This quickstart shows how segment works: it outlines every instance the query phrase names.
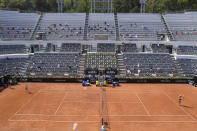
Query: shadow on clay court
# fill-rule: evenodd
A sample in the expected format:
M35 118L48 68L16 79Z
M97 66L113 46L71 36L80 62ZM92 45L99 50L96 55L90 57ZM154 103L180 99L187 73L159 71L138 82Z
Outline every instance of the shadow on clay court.
M193 108L191 106L183 105L181 105L182 107L187 108Z
M34 94L32 92L28 92L28 94Z
M15 90L15 88L11 87L9 89Z

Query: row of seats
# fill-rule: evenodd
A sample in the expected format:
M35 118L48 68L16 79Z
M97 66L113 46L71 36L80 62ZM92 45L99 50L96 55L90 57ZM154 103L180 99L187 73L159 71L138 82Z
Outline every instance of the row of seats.
M85 67L88 68L117 68L117 62L115 53L89 53L86 55L86 59L85 63L86 63Z
M81 44L79 43L63 43L61 47L61 52L81 52Z
M168 14L164 15L164 17L169 27L169 28L173 35L175 39L175 40L186 41L192 41L197 40L197 12L184 12L186 13L182 13Z
M28 58L12 58L6 57L8 58L1 58L0 61L0 76L11 75L23 75L21 74L23 70L23 69L27 62Z
M98 43L97 46L97 52L115 52L115 44L113 43Z
M9 39L10 40L28 40L30 39L35 27L36 23L37 23L40 16L41 15L39 15L35 13L20 13L17 11L6 11L0 10L0 39L5 40Z
M161 33L166 32L166 31L162 22L160 14L148 14L128 13L119 13L118 16L119 23L120 37L121 40L151 40L153 41L158 40L157 35L157 34Z
M0 59L0 76L7 75L19 75L42 76L51 76L49 75L58 76L63 76L73 74L78 74L79 67L80 57L79 53L36 53L29 58L16 58L12 57L12 58L8 57ZM171 55L167 54L156 54L134 53L124 53L124 64L127 70L127 76L133 76L137 75L142 76L178 76L183 74L185 76L191 76L196 75L197 71L197 59L180 58L176 60L181 70L179 70L174 59ZM85 68L94 69L94 68L117 69L117 61L115 53L88 53L86 57L85 64Z
M0 45L0 54L22 54L27 53L26 46L24 45Z
M63 43L60 48L60 50L57 50L57 45L51 44L53 43L48 43L45 49L44 47L45 52L81 52L82 48L80 43ZM1 45L0 46L0 54L23 54L28 52L27 48L25 45L19 44L14 44L16 45L10 44L3 44ZM197 46L178 46L177 50L177 54L182 55L197 55ZM115 46L116 47L114 43L98 43L97 46L97 52L115 52L116 50ZM169 53L169 50L166 45L162 44L151 44L150 46L152 50L153 53ZM124 52L139 52L139 49L137 49L137 45L136 44L128 43L123 43L121 47L121 51Z
M184 75L187 76L193 76L197 74L197 59L177 59L178 63L181 68Z
M124 53L124 63L126 66L127 70L127 74L130 75L148 76L156 75L157 76L169 76L169 74L175 76L173 75L177 75L177 71L176 66L174 62L172 57L168 54L154 54L134 53Z
M169 53L169 51L166 46L167 45L161 44L152 44L151 46L153 53Z
M197 55L197 46L179 46L177 50L177 54L184 55Z
M121 47L121 51L124 52L138 52L136 44L123 43L123 45Z
M118 13L117 15L118 21L116 26L115 23L115 18L114 14L110 13L92 13L88 15L87 23L85 23L87 17L85 13L46 13L42 15L35 13L21 13L17 11L8 11L0 10L0 39L7 40L5 39L14 40L29 40L35 31L34 39L40 33L44 33L47 40L83 40L86 35L88 40L94 40L96 34L104 34L109 36L108 40L116 40L117 31L119 30L120 34L120 40L135 40L140 41L149 40L151 41L160 40L159 35L163 33L167 33L160 14L156 14L146 13L142 14L136 13ZM174 36L175 40L185 41L192 40L197 40L197 12L186 12L185 13L165 14L163 16L167 25ZM87 26L84 25L87 24Z
M89 40L93 40L97 34L101 34L104 35L102 34L108 35L109 38L107 39L111 40L115 40L115 29L114 14L110 13L92 13L94 14L89 14L88 29L88 35L87 35Z
M45 76L49 75L62 76L72 74L77 74L78 72L79 64L80 60L80 56L79 53L35 53L33 57L31 58L30 63L27 69L27 75L32 75Z
M85 19L86 14L84 13L47 13L43 15L36 31L37 32L36 34L40 33L41 32L45 33L47 41L48 40L82 40L84 35L84 31Z

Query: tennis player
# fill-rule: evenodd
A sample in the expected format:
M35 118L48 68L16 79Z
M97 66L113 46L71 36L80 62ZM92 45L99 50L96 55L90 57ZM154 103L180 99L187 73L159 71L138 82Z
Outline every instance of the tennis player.
M184 95L180 94L178 97L179 105L180 106L183 99L184 99Z

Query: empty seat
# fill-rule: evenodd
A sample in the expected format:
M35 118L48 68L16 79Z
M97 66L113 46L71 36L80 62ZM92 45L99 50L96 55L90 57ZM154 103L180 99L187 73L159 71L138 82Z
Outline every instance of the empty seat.
M20 13L17 11L0 11L0 39L5 40L29 40L31 37L33 33L33 31L37 23L40 16L41 15L39 15L35 13Z
M157 35L159 33L161 33L166 32L163 24L161 18L160 14L142 13L144 14L134 13L118 13L119 26L120 38L122 40L150 40L148 41L158 40Z
M195 12L186 12L184 13L180 13L168 14L164 15L164 17L168 25L169 29L172 33L175 39L175 40L180 41L192 41L197 40L197 13Z
M177 50L177 54L184 55L197 55L197 46L179 46Z
M55 76L63 76L67 74L75 74L75 76L78 72L79 64L80 60L80 56L79 53L35 53L33 57L32 56L31 61L28 67L27 72L28 75L32 75L32 74L40 76L52 75Z
M97 46L97 52L115 52L115 44L113 43L98 43Z
M104 35L108 35L108 39L111 40L115 40L115 27L114 14L110 13L91 13L90 15L89 13L88 35L88 39L90 40L94 40L95 36L95 35L100 34Z
M85 17L86 16L85 13L47 13L45 14L44 14L37 29L35 34L42 32L46 34L46 39L49 40L82 40L84 35Z
M0 54L22 54L27 53L26 46L24 45L0 45Z
M172 56L171 56L168 54L153 54L135 53L124 53L124 63L126 66L127 70L130 70L130 75L134 75L137 74L141 76L151 76L155 75L160 76L169 76L170 74L174 75L178 75L177 72L176 66L173 60Z

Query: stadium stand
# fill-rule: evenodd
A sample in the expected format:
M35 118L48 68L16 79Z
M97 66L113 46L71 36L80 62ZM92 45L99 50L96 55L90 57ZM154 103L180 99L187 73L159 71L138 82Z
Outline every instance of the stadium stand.
M141 41L146 40L150 40L155 41L153 40L158 40L161 39L157 37L158 33L161 33L166 32L164 25L162 24L161 17L159 14L147 14L123 13L119 13L118 16L119 23L120 37L121 40L139 40Z
M179 46L177 50L177 54L186 55L197 55L197 46Z
M115 53L88 53L86 57L86 62L84 63L86 63L85 67L88 68L117 68L117 64L116 57Z
M138 50L136 44L127 43L123 43L123 45L121 47L121 51L124 52L138 52Z
M115 52L115 44L113 43L98 43L97 46L97 52Z
M36 24L40 16L41 15L39 15L35 13L20 13L17 11L4 11L0 10L0 39L5 40L28 40L30 39Z
M81 44L79 43L63 43L61 46L61 52L81 52Z
M38 37L38 33L45 33L47 41L48 40L83 40L84 35L85 19L86 16L85 13L47 13L42 16L42 17L39 25L35 34L35 37Z
M173 34L175 40L180 41L190 41L197 40L197 24L196 26L197 18L197 13L195 12L186 12L184 13L167 14L164 15L164 17L165 19L168 24L169 28Z
M185 77L186 76L193 76L197 74L197 59L185 59L181 58L183 59L177 59L178 63L180 66Z
M34 78L49 77L47 78L55 77L68 78L64 76L76 76L81 79L85 77L90 78L89 75L93 76L95 81L101 70L108 76L114 77L118 74L119 78L123 79L126 77L130 77L137 76L141 77L147 76L154 77L161 76L167 78L174 76L191 76L196 74L196 60L184 57L191 57L189 56L179 56L184 58L182 59L175 60L173 56L174 54L176 58L180 55L197 55L197 48L196 43L197 37L197 13L191 12L172 14L163 14L165 15L146 13L142 14L132 13L89 13L45 13L40 15L35 13L21 13L18 11L4 11L0 10L0 67L1 75L10 74L21 75ZM15 57L25 55L30 56L30 58L10 58L11 55ZM166 39L161 40L161 36L165 37ZM36 39L42 35L42 39ZM187 41L193 41L188 44L187 46ZM47 40L45 41L36 41L38 40Z
M62 76L71 74L76 75L78 72L78 68L80 60L80 57L79 53L35 53L31 58L30 64L29 65L27 69L27 75L32 75L45 76L49 75L49 76L53 75L56 76Z
M166 46L167 45L161 44L153 44L151 45L153 53L169 53L169 51Z
M54 45L51 43L47 43L45 50L45 52L55 52Z
M131 75L136 76L134 75L145 76L162 76L177 75L176 65L175 64L172 57L168 54L157 54L139 53L125 53L124 56L124 64L126 65L127 71L127 75Z
M25 45L9 45L5 44L7 45L0 45L0 54L22 54L27 53L27 50Z
M111 13L91 13L90 15L89 13L88 35L88 40L93 40L95 39L95 35L100 34L108 35L108 39L110 40L114 40L116 39L115 36L115 28L114 15Z
M24 75L22 74L25 70L25 67L28 60L28 58L16 58L12 57L14 58L6 57L8 58L0 58L0 76L11 75Z

